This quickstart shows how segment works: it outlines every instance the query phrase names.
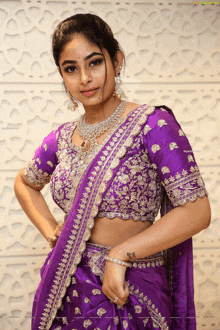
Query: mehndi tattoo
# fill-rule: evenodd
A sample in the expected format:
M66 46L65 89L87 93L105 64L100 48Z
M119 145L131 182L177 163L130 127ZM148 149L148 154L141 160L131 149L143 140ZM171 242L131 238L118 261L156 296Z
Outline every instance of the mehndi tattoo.
M130 260L131 259L137 256L135 254L134 252L131 253L127 252L127 254Z

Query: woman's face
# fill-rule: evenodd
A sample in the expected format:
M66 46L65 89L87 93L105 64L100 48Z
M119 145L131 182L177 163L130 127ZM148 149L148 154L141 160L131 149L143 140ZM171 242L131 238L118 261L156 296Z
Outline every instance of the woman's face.
M115 85L114 79L116 70L123 63L116 62L116 66L115 69L108 52L103 48L103 55L98 46L92 43L83 35L79 34L75 34L70 42L66 44L60 56L59 62L60 68L60 73L62 76L67 89L74 97L86 107L93 107L114 97L112 95Z

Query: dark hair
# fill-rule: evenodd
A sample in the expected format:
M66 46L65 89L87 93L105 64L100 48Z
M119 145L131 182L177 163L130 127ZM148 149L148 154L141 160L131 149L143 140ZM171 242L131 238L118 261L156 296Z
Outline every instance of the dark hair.
M120 46L118 42L114 37L111 29L106 22L102 20L99 16L87 13L88 14L77 14L70 17L61 22L57 27L53 35L52 44L53 56L56 64L59 68L59 59L65 45L72 40L73 35L76 33L82 34L91 42L99 47L101 51L105 48L107 50L114 66L114 61L116 57L116 51L120 50Z

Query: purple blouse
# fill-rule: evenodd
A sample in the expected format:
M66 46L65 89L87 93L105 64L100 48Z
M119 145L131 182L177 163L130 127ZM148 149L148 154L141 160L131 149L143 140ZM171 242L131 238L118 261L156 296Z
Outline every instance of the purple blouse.
M129 219L153 222L158 213L165 190L174 207L185 204L189 201L194 201L199 197L203 197L208 194L194 157L192 149L187 138L175 118L165 109L155 107L154 111L149 115L145 124L124 156L122 165L116 173L110 187L104 197L100 206L99 217ZM56 204L68 215L77 192L77 188L86 168L112 134L116 134L125 118L122 118L117 126L113 128L109 134L105 136L101 144L97 144L95 148L83 158L81 158L80 147L75 146L71 141L74 130L78 122L68 122L49 134L35 153L34 158L24 167L24 172L30 182L38 186L50 182L51 193Z

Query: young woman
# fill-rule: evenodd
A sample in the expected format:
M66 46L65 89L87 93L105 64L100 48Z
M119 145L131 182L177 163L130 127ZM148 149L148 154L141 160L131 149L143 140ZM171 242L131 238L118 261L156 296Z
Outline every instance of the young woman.
M190 330L195 329L195 312L193 299L192 236L209 226L211 214L206 189L188 140L171 110L165 106L140 105L122 101L117 91L124 56L108 25L100 17L89 14L77 14L60 23L53 34L53 53L56 64L74 108L80 103L84 106L85 114L75 121L64 124L47 136L27 166L18 173L15 183L15 193L22 207L30 219L48 241L52 248L41 270L41 281L34 298L32 330L117 329L167 329ZM64 223L59 224L50 212L40 191L49 180L54 201L65 211ZM161 219L153 224L160 208Z

